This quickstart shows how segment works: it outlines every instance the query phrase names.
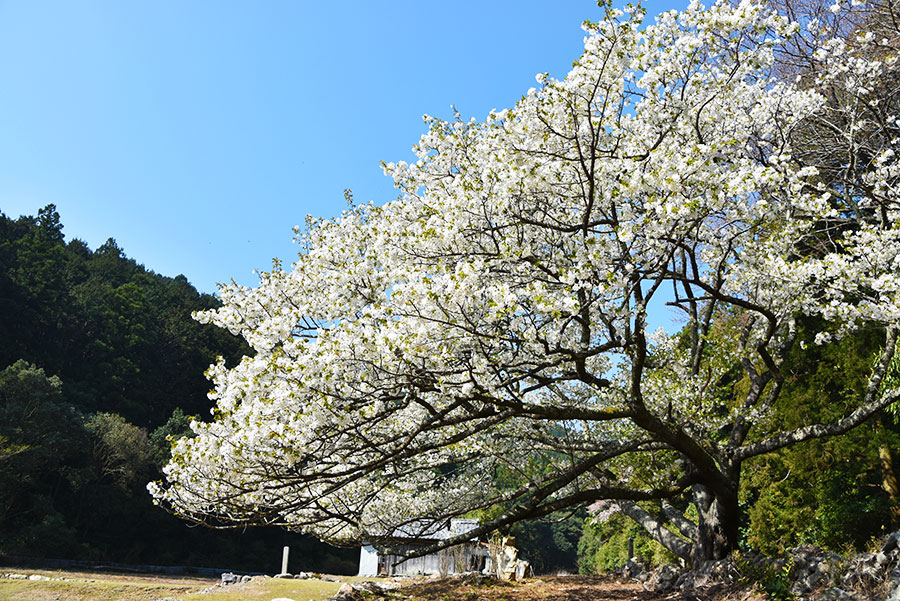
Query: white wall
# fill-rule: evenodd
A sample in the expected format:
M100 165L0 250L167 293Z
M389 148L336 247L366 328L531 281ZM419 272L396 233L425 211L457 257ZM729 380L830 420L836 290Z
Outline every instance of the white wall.
M377 552L374 547L367 545L362 547L360 553L359 576L377 576L378 561L377 556Z

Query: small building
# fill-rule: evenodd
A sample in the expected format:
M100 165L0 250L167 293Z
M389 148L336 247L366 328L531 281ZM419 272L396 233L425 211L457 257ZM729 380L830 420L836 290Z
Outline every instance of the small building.
M359 576L432 575L444 575L472 571L481 571L490 566L490 554L486 546L474 541L454 546L435 553L404 560L400 555L384 555L369 544L362 546L360 554ZM443 524L435 524L423 522L398 528L390 538L391 546L403 551L407 551L424 547L473 530L479 526L479 521L475 519L460 519L454 518Z

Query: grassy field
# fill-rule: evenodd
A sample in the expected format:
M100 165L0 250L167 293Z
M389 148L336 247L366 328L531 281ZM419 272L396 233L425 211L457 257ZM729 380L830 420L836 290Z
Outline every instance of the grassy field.
M298 601L320 600L335 594L342 583L315 579L303 580L256 577L249 582L220 588L216 579L146 575L127 575L106 573L36 570L0 567L0 576L12 573L43 576L51 580L31 580L0 578L0 601L270 601L275 598L286 598Z
M314 579L302 580L255 577L249 582L219 588L217 580L198 578L178 578L149 575L125 575L105 573L11 569L0 567L0 601L269 601L285 599L296 601L322 600L335 594L342 583ZM681 597L661 595L644 590L638 583L620 581L614 577L546 576L515 583L495 581L464 582L458 579L410 579L400 591L389 593L389 600L408 601L671 601ZM694 601L763 601L763 595L735 585L694 591ZM55 580L13 580L2 576L10 572L14 573L45 576ZM345 581L367 580L359 577L341 577Z

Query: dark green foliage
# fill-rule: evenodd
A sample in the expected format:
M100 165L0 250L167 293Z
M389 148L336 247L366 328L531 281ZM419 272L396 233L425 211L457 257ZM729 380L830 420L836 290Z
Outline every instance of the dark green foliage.
M741 574L741 582L746 585L756 585L763 591L769 601L793 601L794 597L790 590L792 581L791 576L792 565L790 561L781 561L773 562L757 557L755 561L744 557L739 556L735 558L734 564Z
M22 360L0 372L0 454L0 531L5 533L0 539L0 550L15 548L35 549L37 553L73 552L78 548L77 538L57 508L58 503L72 494L82 476L81 470L87 464L89 441L79 415L63 401L59 378L46 376L42 370Z
M157 468L161 469L169 460L173 441L185 437L193 437L194 435L190 428L191 421L200 418L186 415L180 407L176 407L166 423L153 431L149 438L151 457Z
M881 485L886 473L878 458L880 449L896 451L900 446L900 437L890 420L875 420L839 437L807 442L758 459L746 467L742 493L748 517L747 546L767 554L777 554L802 543L811 543L839 551L864 548L868 541L899 525L891 523L894 503ZM792 428L804 423L826 422L846 413L848 409L863 393L863 387L871 367L873 354L884 342L880 331L864 331L835 345L816 347L811 339L816 325L808 322L802 332L808 349L786 362L786 384L774 412L775 427Z
M14 221L0 214L0 350L0 367L24 358L66 381L66 396L80 410L115 412L141 427L152 428L163 424L176 406L191 414L207 415L210 406L206 395L209 385L202 372L221 354L231 365L251 350L241 341L221 329L193 322L191 312L216 306L218 301L211 295L198 293L182 275L172 278L157 275L127 257L112 237L93 253L80 239L66 244L56 209L51 205L40 211L38 218L24 217Z
M555 519L527 521L518 523L512 527L511 533L515 538L521 557L529 562L536 574L546 574L562 571L576 571L578 558L577 553L584 520L582 513L559 516Z
M152 476L151 449L146 431L125 421L120 415L111 413L96 413L86 420L85 426L91 437L93 464L97 472L97 480L117 487L126 492L145 483Z
M650 537L638 524L621 514L615 514L604 522L586 521L578 546L578 565L580 574L593 575L606 573L624 565L628 559L629 539L633 539L634 560L650 565L659 565L676 562L677 558Z
M573 572L577 570L578 560L578 543L586 514L585 509L574 513L570 511L551 514L541 519L521 521L503 529L497 534L514 536L520 559L528 561L536 574L546 574L564 571ZM528 461L496 468L492 474L493 485L498 494L507 493L527 485L534 476L544 473L551 468L552 462L561 458L555 453L540 454L536 453L528 457ZM499 503L466 516L484 521L493 519L509 509L511 504ZM557 435L564 437L565 433L561 428Z
M346 573L356 572L357 552L332 549L310 538L280 530L215 531L194 527L154 506L145 488L147 481L159 478L171 445L169 438L189 434L190 415L209 416L208 383L203 373L219 354L232 364L250 348L222 329L193 322L190 312L217 306L215 296L198 293L182 275L171 279L152 273L125 255L112 238L93 252L80 239L65 243L59 216L52 204L34 216L12 220L0 214L0 448L0 555L5 554L157 564L196 565L251 571L277 571L282 547L289 544L296 569Z

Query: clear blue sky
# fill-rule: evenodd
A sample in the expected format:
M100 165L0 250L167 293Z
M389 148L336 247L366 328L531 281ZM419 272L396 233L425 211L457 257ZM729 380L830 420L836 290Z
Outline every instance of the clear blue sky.
M163 276L183 274L201 291L214 292L218 280L254 285L253 269L268 269L274 256L290 262L296 254L291 229L307 215L336 216L345 206L343 190L351 187L357 201L383 203L397 195L380 168L380 161L409 160L411 147L423 132L422 114L449 118L452 103L467 117L484 118L488 111L511 106L534 83L537 72L563 77L582 46L581 21L602 14L590 0L492 2L362 1L347 2L269 1L64 1L0 1L0 211L14 218L56 203L68 239L81 238L93 249L113 236L128 255ZM645 2L649 14L682 6L669 0Z

